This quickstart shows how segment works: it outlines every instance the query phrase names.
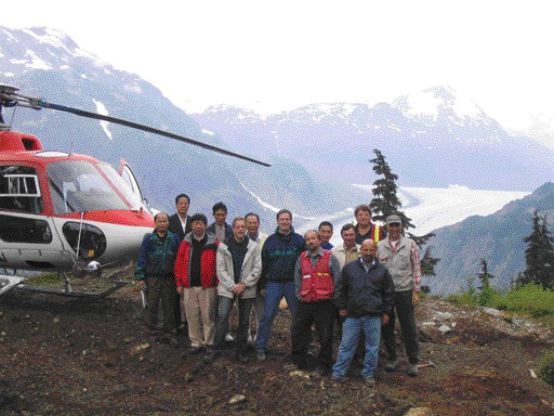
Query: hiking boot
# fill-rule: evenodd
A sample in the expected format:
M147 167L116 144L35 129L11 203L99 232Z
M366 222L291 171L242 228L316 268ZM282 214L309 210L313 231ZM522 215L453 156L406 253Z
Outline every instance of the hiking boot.
M203 349L199 346L195 347L196 346L192 346L189 350L189 352L191 355L195 355L200 353L202 350Z
M238 362L245 364L249 362L249 356L245 354L241 354L239 353L236 358Z
M369 387L374 387L376 383L376 381L374 377L372 376L367 376L369 377L365 377L364 380L365 385Z
M206 353L203 358L203 361L205 364L209 364L213 363L216 357L216 351L213 349L209 347L208 347L206 351Z
M398 359L394 359L396 360L388 360L385 366L385 370L388 372L393 372L397 369L398 365Z
M331 378L334 382L342 384L345 383L348 379L348 378L344 376L340 376L333 374L331 377Z
M417 376L419 372L418 365L416 364L410 364L407 371L407 374L412 377L416 377Z
M256 357L258 361L265 361L266 359L266 355L265 351L257 351L256 353Z

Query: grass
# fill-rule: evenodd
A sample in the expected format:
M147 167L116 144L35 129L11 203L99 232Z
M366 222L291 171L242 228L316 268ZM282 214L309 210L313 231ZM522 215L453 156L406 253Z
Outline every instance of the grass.
M26 284L34 286L55 287L63 286L63 280L57 273L53 272L46 273L42 273L38 275L28 278L25 282Z
M467 288L464 292L460 294L451 295L446 299L457 304L462 304L476 306L485 306L503 310L517 312L538 319L542 322L554 328L554 290L545 290L539 285L533 284L529 284L524 286L505 292L489 288L482 290L478 290L471 286Z

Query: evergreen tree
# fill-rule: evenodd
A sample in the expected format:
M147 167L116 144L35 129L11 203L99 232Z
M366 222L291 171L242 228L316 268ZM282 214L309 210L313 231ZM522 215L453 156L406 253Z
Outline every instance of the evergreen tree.
M541 218L536 210L533 215L533 220L532 233L523 240L528 244L525 251L526 263L526 269L517 281L521 284L533 282L541 285L545 288L554 289L554 239L547 227L547 223L546 218Z
M394 174L385 159L385 157L378 149L374 149L375 157L369 161L373 164L372 168L376 175L382 176L374 181L372 190L373 198L369 205L371 209L373 219L384 222L387 217L392 214L397 214L402 218L403 224L406 229L415 227L409 218L400 209L402 205L397 195L397 186L396 182L398 175ZM433 257L431 253L432 246L426 248L425 255L421 258L421 269L423 275L435 275L434 267L440 259ZM423 247L432 236L436 235L433 233L429 233L423 236L415 236L411 233L407 233L409 237L415 241L419 248Z
M489 274L488 271L488 265L485 259L481 259L481 271L478 275L478 277L482 283L481 290L487 290L490 286L490 279L495 277L494 276L494 275Z
M385 159L385 156L377 149L373 149L376 157L370 160L373 165L373 170L375 174L383 177L374 181L372 192L374 196L369 205L372 212L372 218L378 221L384 221L390 214L396 214L400 215L403 221L404 227L409 228L414 228L410 218L400 211L401 203L397 195L397 188L396 181L399 177L393 173Z

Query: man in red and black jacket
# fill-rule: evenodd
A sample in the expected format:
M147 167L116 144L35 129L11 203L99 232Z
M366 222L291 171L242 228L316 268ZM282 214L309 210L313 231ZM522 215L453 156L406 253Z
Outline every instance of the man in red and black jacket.
M311 327L314 323L320 344L320 349L318 357L319 365L318 370L321 375L325 375L330 371L330 367L333 362L332 356L333 328L336 312L333 299L334 295L335 282L339 279L341 271L339 260L328 250L320 248L321 242L318 231L310 230L305 233L304 237L308 250L301 253L296 262L294 276L296 295L299 301L291 328L292 348L292 357L293 363L302 369L307 367L308 350L311 340Z
M212 347L214 342L216 289L218 282L216 272L216 255L218 243L212 234L206 233L207 219L204 214L196 214L191 217L192 231L185 236L180 245L174 268L177 291L182 297L188 325L188 333L191 344L191 353L198 353L204 346L206 350L205 361L212 361L214 357Z

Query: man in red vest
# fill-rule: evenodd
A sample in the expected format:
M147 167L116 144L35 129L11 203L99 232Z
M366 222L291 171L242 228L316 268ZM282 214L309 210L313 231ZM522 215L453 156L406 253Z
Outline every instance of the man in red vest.
M333 328L336 312L333 301L335 284L340 276L340 265L338 259L328 250L320 248L321 242L319 234L316 230L308 230L304 236L308 250L301 253L296 263L294 277L296 293L299 303L293 321L291 329L292 347L292 359L294 364L303 369L307 367L308 350L311 340L311 327L314 322L320 344L320 349L318 357L319 365L318 370L320 374L327 375L333 362L332 355Z

